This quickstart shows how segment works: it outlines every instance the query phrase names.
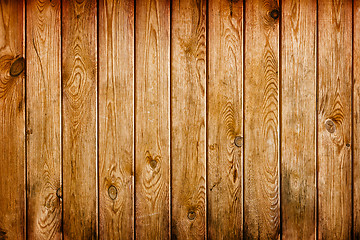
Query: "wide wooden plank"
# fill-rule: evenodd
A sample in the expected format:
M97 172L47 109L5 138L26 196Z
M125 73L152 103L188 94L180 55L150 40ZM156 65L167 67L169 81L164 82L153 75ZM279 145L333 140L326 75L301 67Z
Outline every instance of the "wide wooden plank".
M243 194L242 190L243 180L243 110L242 96L243 88L243 7L243 1L229 1L215 0L209 2L208 60L209 64L208 97L208 122L207 126L208 132L208 184L207 188L208 194L208 239L242 239L243 223L242 210Z
M172 238L177 239L204 239L206 232L206 114L206 1L183 0L172 2L172 12L171 53L171 120L172 150Z
M65 239L96 239L98 234L97 231L97 135L97 121L96 117L97 111L97 37L96 20L97 10L96 1L92 0L87 0L80 2L72 0L63 0L62 5L62 42L63 110L63 190L63 233Z
M281 103L282 107L281 137L282 141L281 148L281 187L282 231L283 239L315 239L316 234L315 229L316 224L315 220L316 190L315 180L316 168L316 144L315 140L316 128L316 57L315 53L316 35L316 1L310 0L295 0L282 2L282 64L282 99Z
M26 88L27 96L27 184L29 189L27 197L28 205L27 203L28 239L61 239L61 217L62 213L61 188L61 85L61 25L60 18L61 6L59 0L49 1L29 0L26 5L27 17L27 48L26 53L28 66L26 70L27 82Z
M256 0L246 2L245 23L245 67L244 71L245 77L245 94L244 98L245 110L244 163L244 237L250 239L278 239L280 232L279 162L279 65L279 21L280 13L277 1Z
M134 1L128 0L124 1L108 0L101 0L99 3L99 134L99 189L100 239L132 239L133 235L133 225L134 221L133 214L133 164L134 156L133 141L134 119L133 115L134 107L134 26Z
M136 110L135 108L136 130L135 175L136 227L136 239L169 239L170 219L169 198L170 146L169 142L170 134L169 107L170 105L169 86L170 69L169 71L170 51L170 1L166 0L142 0L136 2L136 22L135 31L136 41L135 45L136 53L136 78L135 82Z
M353 41L353 85L354 83L353 92L353 153L353 201L354 199L353 206L353 231L355 239L360 239L360 178L360 0L354 0L353 21L354 26L353 27Z
M0 223L0 239L25 239L26 226L25 219L25 126L25 90L24 85L25 79L24 43L24 1L12 1L0 0L0 137Z
M338 1L320 0L318 4L318 124L318 233L319 239L350 239L352 226L351 177L351 100L352 81L351 77L352 61L352 2L346 0Z

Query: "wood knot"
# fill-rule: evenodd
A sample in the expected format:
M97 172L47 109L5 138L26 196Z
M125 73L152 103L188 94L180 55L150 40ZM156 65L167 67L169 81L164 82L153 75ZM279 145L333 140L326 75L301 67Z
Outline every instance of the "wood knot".
M240 147L242 146L243 137L239 136L236 136L234 140L234 142L235 146Z
M279 18L280 14L279 10L277 9L273 9L270 13L270 17L274 19L275 19Z
M336 126L334 122L332 121L334 120L328 119L325 121L325 126L326 130L330 133L334 133L336 130Z
M155 169L157 165L157 161L153 159L153 161L152 159L149 163L151 168L154 169Z
M56 196L61 199L62 197L62 189L63 188L59 187L56 192Z
M196 216L196 212L192 211L189 211L187 216L189 220L194 220Z
M12 77L16 77L20 75L24 70L25 66L25 59L22 57L20 57L16 59L12 64L10 68L10 76Z
M117 188L113 185L111 185L108 190L108 193L109 197L113 200L115 200L117 196Z
M346 146L347 147L349 148L351 146L350 143L347 143Z

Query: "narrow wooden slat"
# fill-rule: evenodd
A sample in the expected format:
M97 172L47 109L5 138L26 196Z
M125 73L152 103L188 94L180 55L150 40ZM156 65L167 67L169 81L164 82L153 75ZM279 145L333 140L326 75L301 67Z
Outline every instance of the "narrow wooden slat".
M353 50L353 74L354 78L353 99L353 158L353 201L354 199L353 207L354 205L353 211L354 227L353 231L355 239L360 239L360 178L360 0L354 0L353 33L354 34L353 39L354 40L353 45L354 49Z
M242 68L243 58L242 50L243 32L243 1L229 1L215 0L209 2L209 28L208 43L209 53L208 57L209 65L208 98L208 186L208 239L242 239L243 222L242 215L242 186L243 168L242 164L243 160L242 156L243 146L242 142L243 138L243 114L242 110L243 74Z
M100 200L99 204L100 208L100 239L132 239L133 233L133 158L133 129L134 69L134 2L130 0L125 1L107 0L101 0L99 3L99 142L99 183Z
M24 1L12 1L0 0L0 137L0 223L0 239L25 239L25 233L26 229L25 224L25 105L24 84L25 80L23 72L25 68L24 53L24 37L23 33L24 25Z
M318 211L318 223L319 227L318 232L319 239L351 239L351 204L351 101L351 92L352 34L352 2L347 0L337 1L319 0L318 5L318 100Z
M170 102L169 93L169 78L170 74L169 70L170 50L170 2L167 0L140 0L136 2L136 41L135 45L136 53L136 82L135 86L136 106L135 112L136 126L135 125L136 133L135 185L136 193L135 197L136 205L135 221L137 239L165 239L169 238L169 216L170 212L169 205L169 173L170 151L169 140L170 136L169 125L169 106Z
M185 0L181 1L173 1L172 6L172 32L171 37L172 41L171 68L171 98L172 158L172 238L177 239L204 239L206 231L206 208L205 204L206 198L206 80L206 1Z
M96 117L97 67L97 44L96 13L97 15L96 1L92 0L86 0L81 2L73 0L63 0L62 5L62 45L63 107L63 210L63 233L65 239L97 239L97 185L96 178L97 164Z
M27 210L28 214L28 239L61 239L61 217L62 211L61 192L60 188L61 184L61 154L60 150L61 124L61 44L60 0L50 1L29 0L26 7L27 15L27 49L26 53L27 59L27 86L26 90L27 94L27 164L28 206Z
M315 205L316 185L315 187L316 153L316 144L315 140L316 126L316 57L315 53L316 31L316 1L310 0L283 1L282 10L282 91L282 138L281 151L282 155L281 168L281 189L282 199L281 203L282 213L282 231L284 239L315 239Z
M277 1L256 0L256 1L246 1L245 26L245 95L244 99L245 109L245 127L244 172L245 176L244 185L244 237L250 239L278 239L280 231L279 173L279 118L278 114L279 108L279 72L278 74L279 51L278 47L279 41L279 19L280 15Z

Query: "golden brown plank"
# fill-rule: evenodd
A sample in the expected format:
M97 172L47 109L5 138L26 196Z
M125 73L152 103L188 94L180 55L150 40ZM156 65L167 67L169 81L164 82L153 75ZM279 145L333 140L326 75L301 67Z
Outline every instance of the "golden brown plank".
M135 222L137 239L169 239L169 216L170 212L169 205L169 173L170 149L169 140L170 136L169 125L169 106L170 102L169 89L169 78L170 74L169 70L170 48L170 2L166 0L141 0L136 2L136 44L136 83L135 87L136 101L136 138L136 153L135 166L136 172L135 176L136 204Z
M24 25L24 0L12 1L0 0L0 137L0 223L0 239L25 239L25 233L26 229L25 224L25 123L24 84L25 80L24 75L25 66L24 55L24 37L23 33Z
M242 52L243 30L243 1L229 1L215 0L209 2L209 41L209 53L208 57L209 65L208 98L208 185L208 239L242 239L243 225L242 210L243 150L243 114L242 109L243 105L242 101L243 83L243 56Z
M172 237L178 239L204 239L206 232L206 205L205 207L206 196L206 99L206 2L202 0L198 1L192 0L185 0L172 2L172 38L171 75L171 101L172 152Z
M354 83L353 96L353 152L353 201L354 199L353 207L354 205L353 211L354 227L353 231L355 239L360 239L360 178L360 0L354 0L354 9L353 24L354 22L353 31L354 35L353 38L354 42L353 43L353 58L354 63L353 68Z
M245 159L244 168L244 179L244 237L248 239L278 239L280 231L279 170L279 118L278 114L279 108L279 75L278 71L279 53L278 45L279 43L279 18L280 16L278 2L274 1L256 0L256 1L246 1L245 26L245 95L244 99L245 109L245 145L244 155Z
M27 59L27 86L26 90L27 94L27 164L28 206L27 210L28 216L28 239L61 239L61 224L62 204L60 196L61 178L61 114L61 51L60 47L61 31L60 13L61 7L59 0L49 1L29 0L26 7L27 15L27 49L26 53Z
M97 15L96 1L90 0L80 2L73 0L64 0L62 3L62 53L63 59L62 63L63 85L63 205L63 229L64 239L97 239L97 183L96 179L97 165L96 113L97 71L97 59L96 61L97 44L96 13Z
M315 140L316 128L316 58L315 54L316 30L316 1L310 0L282 1L282 7L283 11L282 18L282 109L282 132L281 136L282 142L281 148L282 158L281 164L282 224L282 233L284 239L315 239L316 234L315 229L316 224L315 219L315 203L316 187L315 183L316 157L316 144Z
M132 239L133 235L133 225L134 221L133 214L133 137L134 82L134 2L130 0L123 1L109 0L101 0L99 3L99 134L99 179L100 183L99 188L100 199L99 203L100 211L100 239Z
M351 86L352 82L351 78L352 48L352 2L347 0L337 1L319 0L318 5L318 101L318 212L318 223L319 227L318 232L319 239L351 239L351 220L351 143Z

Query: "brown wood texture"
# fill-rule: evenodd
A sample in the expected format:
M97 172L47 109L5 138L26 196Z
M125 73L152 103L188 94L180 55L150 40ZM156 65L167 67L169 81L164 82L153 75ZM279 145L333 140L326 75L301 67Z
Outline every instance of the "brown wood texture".
M172 237L179 239L204 239L206 232L206 114L206 2L202 0L198 1L192 0L172 1L171 64L171 131L172 141L171 145L172 155L172 187L171 191L172 197Z
M280 232L279 162L279 65L279 9L278 2L274 1L268 1L259 0L246 2L245 23L245 68L244 72L245 76L244 97L245 110L244 155L245 159L244 168L244 237L251 239L278 239Z
M134 222L133 209L134 201L133 197L134 189L133 183L134 141L134 31L134 1L100 0L99 5L99 189L100 239L132 239L134 230L133 226Z
M315 231L316 224L315 220L316 190L315 180L316 170L316 57L315 45L316 47L316 1L308 0L282 1L282 27L281 42L282 50L281 54L282 60L282 95L281 107L282 105L281 138L282 142L281 147L281 198L282 220L282 235L283 239L315 239L316 232Z
M319 239L351 239L351 216L352 212L351 179L351 95L352 88L351 85L352 81L351 77L352 45L352 5L351 1L343 0L345 1L319 1L318 6L318 207L318 233Z
M25 81L24 72L25 68L24 53L24 1L11 1L1 0L0 3L0 164L0 239L24 239L26 230L25 211L26 202L25 199L25 137L25 90L24 85Z
M63 133L63 223L64 239L96 239L98 234L97 197L97 26L97 10L96 1L92 0L82 1L63 0L62 5L62 61L63 115L62 117Z
M27 213L28 239L61 239L61 228L62 202L60 197L61 187L61 41L61 23L60 19L61 5L60 1L49 1L29 0L26 5L27 17L27 40L26 45L27 67L26 71L27 81L26 89L27 101L27 181L28 190L27 201Z
M354 14L353 19L353 71L353 139L353 202L353 229L354 239L360 239L360 177L360 0L354 0L353 11Z
M242 95L243 91L243 1L227 1L217 0L209 1L208 20L209 24L208 37L208 49L209 74L207 95L208 113L207 129L208 133L208 184L207 188L208 194L208 239L242 239L243 225L243 194L242 190L243 182L243 110Z
M166 0L145 0L136 2L135 47L136 60L135 99L135 121L136 125L135 142L135 171L135 217L136 239L168 239L170 227L170 209L169 205L170 169L170 97L169 93L170 81L170 1Z

